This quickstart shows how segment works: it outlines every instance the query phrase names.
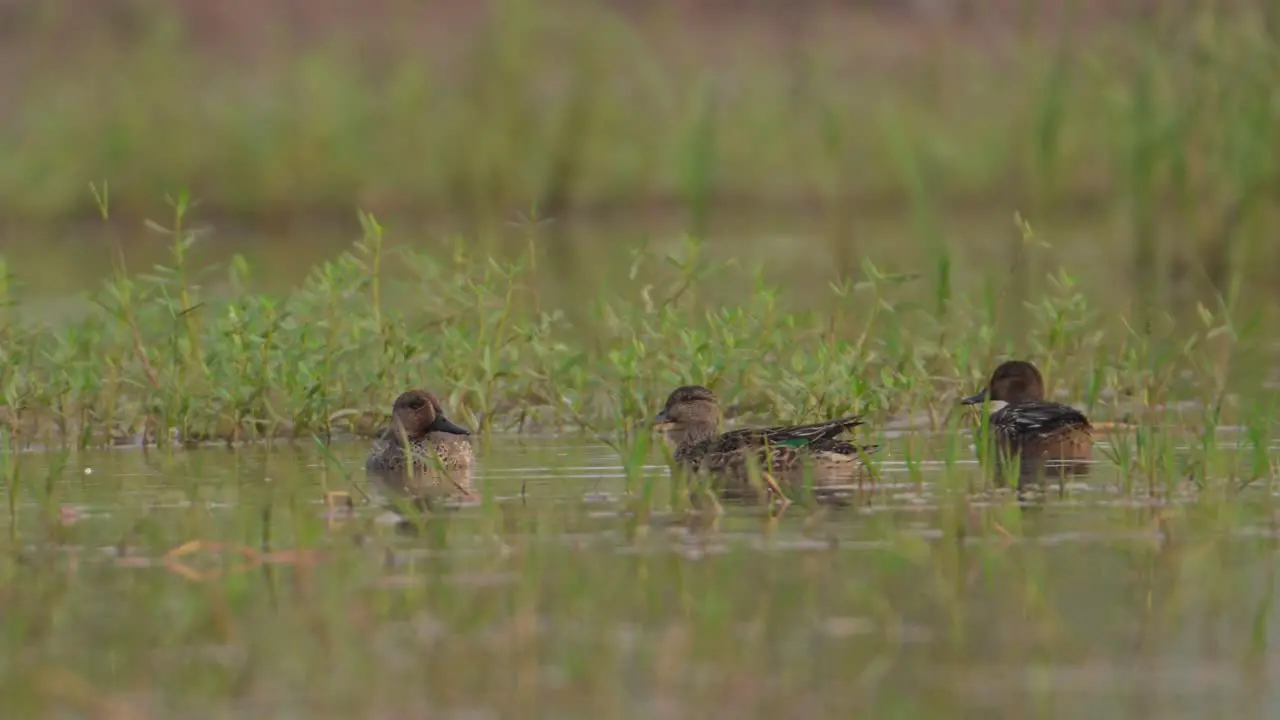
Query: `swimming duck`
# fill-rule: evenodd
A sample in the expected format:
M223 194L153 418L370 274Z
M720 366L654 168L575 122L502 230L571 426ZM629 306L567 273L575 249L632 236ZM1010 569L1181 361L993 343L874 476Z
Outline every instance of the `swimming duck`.
M406 479L427 480L426 484L447 486L440 482L439 471L443 470L458 489L469 492L470 472L474 457L469 430L452 422L446 417L438 399L426 390L415 389L403 393L394 400L391 424L373 443L365 463L366 471L383 479L394 478L393 488L413 495L424 489L422 482L407 483Z
M962 404L969 405L987 404L990 412L988 424L998 452L997 459L1020 455L1024 464L1041 464L1046 461L1069 463L1088 462L1092 456L1092 426L1084 414L1070 406L1046 400L1043 377L1037 368L1030 362L1015 360L1002 363L994 371L986 387L979 393L962 399Z
M863 456L878 449L875 445L857 445L836 439L840 434L864 423L858 415L813 424L759 428L745 428L721 433L722 414L716 395L706 387L691 385L679 387L670 394L663 408L653 420L654 427L663 429L668 443L674 447L674 461L689 470L727 478L737 482L748 479L748 465L754 461L762 472L777 474L801 471L807 464L814 469L816 481L827 483L854 476L861 467Z

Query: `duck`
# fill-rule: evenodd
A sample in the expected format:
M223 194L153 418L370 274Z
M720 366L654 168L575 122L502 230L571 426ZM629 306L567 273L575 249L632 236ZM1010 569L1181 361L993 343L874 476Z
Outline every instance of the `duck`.
M395 400L392 407L392 423L373 442L365 462L365 471L400 493L416 496L430 489L458 489L469 495L474 453L470 439L470 430L448 419L438 398L426 390L414 389L403 392Z
M807 466L813 469L815 483L831 484L853 477L862 469L866 455L878 449L878 445L858 445L837 439L840 435L864 423L862 417L856 415L812 424L738 429L721 433L723 417L718 399L709 388L698 385L680 386L670 393L663 408L653 419L653 427L662 430L678 467L696 474L704 473L721 481L721 489L730 489L723 480L740 490L749 477L749 466L753 464L764 473L790 475L801 471ZM771 490L779 491L771 478L763 477Z
M1046 400L1043 376L1033 363L1022 360L1010 360L1000 364L993 372L986 386L978 393L961 399L961 404L969 406L986 405L989 413L988 424L996 446L998 463L1015 456L1020 457L1025 469L1040 467L1049 462L1081 472L1092 458L1092 426L1084 413L1068 405Z

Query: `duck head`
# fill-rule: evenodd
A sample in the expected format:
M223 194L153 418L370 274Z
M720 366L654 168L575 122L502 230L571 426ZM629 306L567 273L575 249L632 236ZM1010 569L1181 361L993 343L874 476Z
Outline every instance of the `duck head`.
M714 393L706 387L693 385L679 387L670 394L663 408L653 420L653 426L664 430L667 440L676 446L712 437L718 433L721 417L721 410Z
M1007 405L1030 401L1043 400L1045 395L1044 382L1040 372L1032 363L1018 360L1005 361L995 369L986 387L979 393L962 399L961 404L974 405L989 401L990 411L994 413Z
M470 430L452 422L446 417L439 401L434 395L424 390L411 390L401 394L394 402L392 413L394 421L403 429L409 439L420 439L433 432L440 432L458 435L470 435Z

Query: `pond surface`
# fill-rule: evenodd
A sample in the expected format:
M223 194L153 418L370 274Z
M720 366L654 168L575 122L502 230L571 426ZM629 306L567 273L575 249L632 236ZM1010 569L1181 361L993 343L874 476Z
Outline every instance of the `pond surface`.
M363 500L363 443L334 444L329 457L313 443L238 449L21 455L0 549L0 688L13 717L662 717L1052 717L1275 717L1280 701L1270 650L1275 624L1276 526L1268 492L1218 503L1189 493L1161 501L1121 490L1104 462L1091 476L1039 500L1020 502L1008 492L950 493L980 472L974 462L909 469L890 440L879 484L848 493L844 504L798 502L784 509L728 505L720 516L671 510L666 468L656 459L630 487L613 449L584 439L494 437L480 449L484 501L404 526L380 503ZM351 491L355 509L326 506L324 489Z

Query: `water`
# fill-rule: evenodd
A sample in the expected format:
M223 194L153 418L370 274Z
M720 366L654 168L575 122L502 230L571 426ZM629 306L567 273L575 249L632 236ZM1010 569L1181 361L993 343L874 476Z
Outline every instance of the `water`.
M634 296L651 278L642 270L639 280L631 277L632 251L645 247L660 253L679 251L688 228L687 217L676 211L636 212L607 217L556 218L532 229L517 212L486 230L467 230L457 218L384 217L388 247L407 245L448 259L456 239L465 237L469 251L512 257L528 249L531 232L541 256L538 262L539 290L550 304L569 310L596 297L602 288L623 296ZM861 276L864 257L890 272L929 273L938 265L939 239L916 235L900 208L866 207L859 212L858 232L851 236L830 218L806 208L718 207L705 238L709 258L719 263L736 262L746 269L762 265L770 282L781 283L793 300L812 305L831 301L827 280ZM99 290L122 252L129 272L148 272L155 264L171 265L171 238L143 228L139 221L113 220L106 224L94 222L0 228L0 255L21 286L23 300L36 311L53 317L91 309L82 296ZM199 239L188 260L195 268L211 268L192 279L214 295L227 291L225 265L238 253L253 267L253 290L285 293L300 284L314 267L350 249L361 233L354 212L313 222L277 228L218 218L194 220ZM1128 238L1104 215L1063 213L1043 218L1042 241L1054 244L1053 258L1064 265L1090 297L1128 303L1134 290ZM945 242L950 249L953 288L957 293L979 289L992 272L1005 273L1010 240L1020 236L1009 208L958 207L950 214ZM726 300L741 301L742 286L733 283L713 289Z
M721 517L670 511L665 467L649 465L655 500L646 505L631 491L612 449L585 439L498 438L482 447L479 479L487 501L432 516L410 532L379 502L329 508L323 490L361 492L363 443L337 444L332 463L312 444L165 453L118 450L75 456L24 454L0 553L0 672L6 707L30 716L159 717L495 717L541 715L560 717L757 717L871 714L877 717L1140 717L1273 716L1278 706L1269 649L1275 633L1276 527L1266 492L1220 504L1187 492L1160 501L1120 487L1107 464L1059 494L1020 504L1010 493L956 494L941 465L924 464L918 484L890 441L881 482L836 504L798 503L784 509L729 505ZM976 480L977 466L966 461L949 471Z

